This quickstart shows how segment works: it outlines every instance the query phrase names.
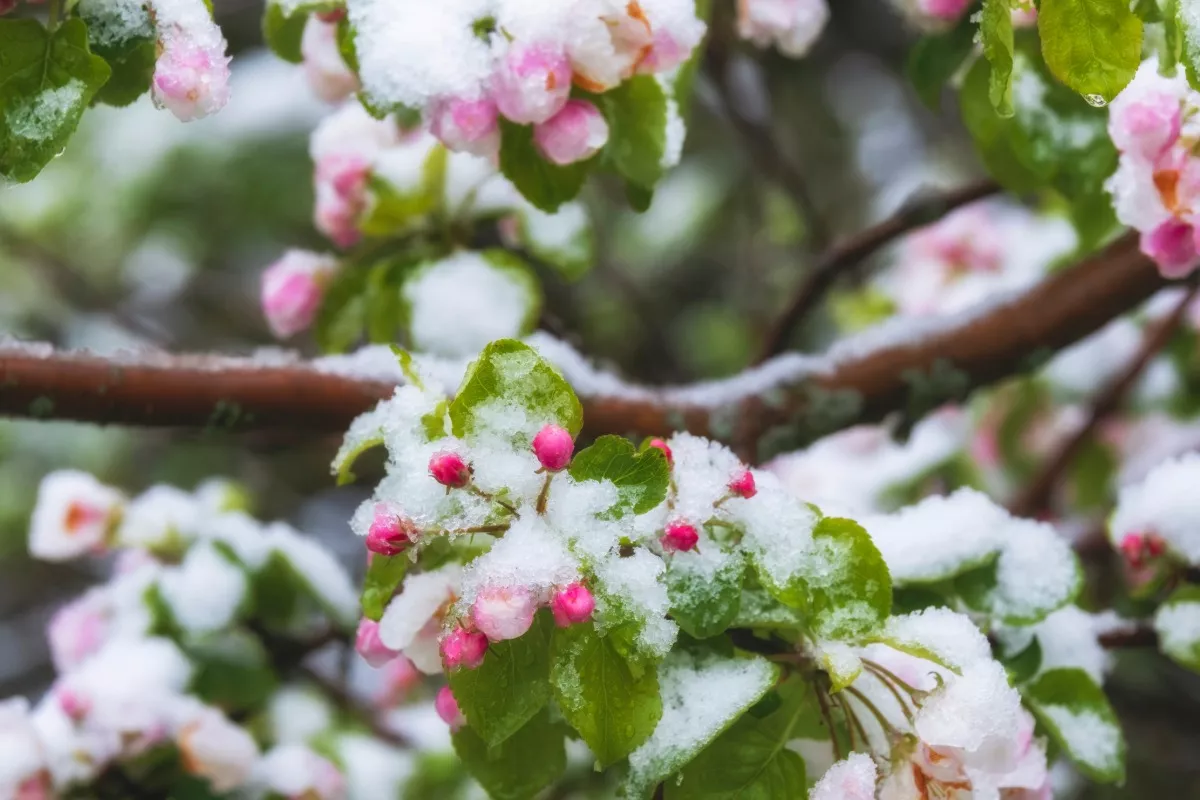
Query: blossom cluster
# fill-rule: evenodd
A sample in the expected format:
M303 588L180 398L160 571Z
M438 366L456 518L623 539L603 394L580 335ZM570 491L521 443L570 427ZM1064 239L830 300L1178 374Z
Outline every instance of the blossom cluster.
M1154 260L1163 276L1175 278L1190 274L1200 262L1194 206L1200 191L1200 162L1193 151L1197 140L1196 112L1200 107L1200 96L1191 89L1181 69L1169 76L1161 74L1156 58L1144 62L1133 79L1110 105L1109 133L1120 154L1119 166L1107 183L1118 219L1139 232L1141 251Z
M362 742L340 739L336 754L312 746L314 734L332 727L332 712L314 709L298 685L273 691L274 679L263 685L262 670L271 670L265 635L299 639L352 624L357 603L348 575L329 552L283 523L260 524L240 509L243 494L230 484L211 480L192 493L158 485L131 499L82 472L62 471L47 475L40 487L28 542L33 557L53 561L112 553L116 564L111 578L59 609L48 623L47 636L57 675L51 688L33 708L21 697L0 703L0 796L51 799L92 786L121 786L119 779L150 782L143 765L157 762L164 797L184 775L203 782L213 793L332 800L347 797L348 765L362 768L353 751ZM280 615L270 612L261 593L290 591L296 603ZM247 719L262 711L272 722L250 726Z

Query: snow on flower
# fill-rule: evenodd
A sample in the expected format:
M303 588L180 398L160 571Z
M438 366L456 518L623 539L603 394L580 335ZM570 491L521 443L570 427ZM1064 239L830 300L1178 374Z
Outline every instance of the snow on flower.
M226 54L226 42L220 30L213 21L203 0L155 0L150 4L157 32L159 53L152 82L152 97L157 106L168 109L183 122L198 119L220 110L229 99L229 58Z
M345 777L335 765L306 746L294 743L279 746L266 753L257 765L255 779L270 791L286 797L308 800L343 800L347 797Z
M1196 126L1196 112L1200 107L1200 96L1190 89L1181 70L1170 76L1161 75L1155 58L1144 62L1130 82L1110 105L1109 133L1120 154L1118 168L1107 184L1119 221L1140 231L1142 252L1154 259L1164 277L1177 278L1191 273L1200 261L1197 254L1197 200L1200 195L1200 162L1193 152L1199 130Z
M216 792L227 792L247 783L259 759L258 746L246 730L232 722L218 710L198 704L187 709L176 723L175 740L180 750L185 770L192 774L206 779Z
M826 0L738 0L738 33L743 38L749 40L759 47L767 47L773 44L785 55L796 58L806 55L819 37L829 19L829 8Z
M609 126L597 107L588 101L580 100L569 100L554 116L534 126L534 142L542 156L554 164L565 165L588 159L596 153L608 142Z
M1164 462L1149 472L1141 482L1122 487L1119 492L1116 508L1109 521L1109 539L1118 550L1124 548L1129 537L1139 540L1157 536L1165 545L1165 552L1159 555L1168 555L1190 565L1200 564L1200 498L1192 489L1200 478L1200 454L1187 454Z
M29 546L31 555L44 560L61 561L104 549L125 503L125 498L118 492L101 484L89 474L71 470L65 470L48 474L40 485L30 529Z
M36 731L29 717L28 703L22 698L0 701L0 796L21 799L25 798L50 797L42 747Z
M337 39L337 22L328 22L314 14L307 20L301 41L301 51L304 61L304 69L310 87L319 98L328 103L340 102L355 92L359 87L358 77L347 66L341 54Z
M862 753L853 753L847 758L834 764L821 778L809 793L809 800L874 800L877 768L870 756Z

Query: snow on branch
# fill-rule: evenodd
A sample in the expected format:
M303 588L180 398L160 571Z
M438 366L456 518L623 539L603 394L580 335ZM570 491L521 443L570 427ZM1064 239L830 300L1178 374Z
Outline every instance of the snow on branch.
M685 429L732 445L749 459L758 460L842 428L901 411L910 422L944 402L967 396L972 390L1037 365L1042 358L1086 336L1136 306L1165 285L1152 262L1138 252L1136 238L1128 236L1072 267L1055 273L1027 292L999 297L959 315L888 323L841 341L822 355L785 354L731 378L679 387L651 388L631 385L598 370L565 344L539 333L530 342L561 369L584 402L588 433L656 434ZM400 382L400 371L386 350L307 362L275 353L265 358L147 355L108 359L86 354L57 352L45 345L0 345L0 415L90 422L232 430L295 430L340 432ZM465 364L441 364L446 385L453 386Z

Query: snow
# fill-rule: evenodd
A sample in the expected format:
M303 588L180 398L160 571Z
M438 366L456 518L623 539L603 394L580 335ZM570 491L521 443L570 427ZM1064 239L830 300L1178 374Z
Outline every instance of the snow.
M948 496L932 496L890 515L860 517L859 522L868 532L883 556L895 585L933 582L955 575L970 566L980 565L1004 546L1013 519L985 495L977 491L963 488Z
M180 566L165 568L159 579L159 587L164 600L170 608L172 616L188 634L199 635L214 632L230 624L246 597L248 583L245 573L212 546L204 543L198 543L189 550Z
M596 611L597 630L602 633L608 624L619 624L631 618L638 623L639 629L634 645L644 654L661 660L670 650L678 632L677 624L667 618L670 606L667 589L663 576L665 568L662 559L644 548L637 548L629 558L614 552L594 567L598 587Z
M12 138L29 142L43 142L62 135L69 121L82 112L82 100L87 87L81 80L72 79L57 88L40 91L31 98L22 99L7 112L6 121L9 132Z
M334 721L334 713L329 701L316 690L295 686L286 686L273 694L268 702L267 712L272 740L280 744L297 743L308 741L331 727Z
M1154 619L1154 628L1159 634L1161 651L1186 664L1195 664L1200 662L1200 599L1169 601L1158 610Z
M463 573L460 595L462 607L466 609L473 604L480 591L489 588L525 587L544 602L548 602L555 588L569 585L581 579L578 562L568 549L565 541L538 515L524 514L513 521L504 536L498 539L488 552L477 558L467 566Z
M930 608L908 614L889 618L879 639L907 652L926 651L947 665L960 671L979 662L991 660L991 650L986 638L966 615L944 608Z
M875 795L875 784L877 776L877 766L869 755L857 752L851 754L845 759L836 763L826 772L812 789L808 800L872 800Z
M92 45L109 46L119 45L135 38L149 39L155 35L151 19L144 2L140 0L80 0L76 7L77 12L88 24L88 37Z
M725 659L711 654L700 656L679 652L671 655L658 670L663 713L652 735L629 756L631 785L648 789L674 772L772 687L778 670L763 658Z
M1200 482L1200 454L1190 453L1162 463L1149 472L1143 482L1120 488L1116 508L1109 522L1109 536L1114 545L1118 546L1127 535L1156 534L1164 540L1173 554L1193 565L1200 563L1200 493L1194 489Z
M503 268L491 262L484 254L462 251L424 267L405 281L402 292L410 308L410 328L413 344L421 351L452 357L472 357L491 341L520 336L537 304L537 288L530 277L511 266Z
M402 795L404 786L417 767L412 754L386 744L375 738L362 734L346 734L337 740L337 751L343 763L346 782L347 796L356 800L393 800Z
M750 553L759 569L764 571L777 586L784 586L794 577L806 574L811 561L812 533L818 519L817 513L786 491L776 476L770 473L754 470L758 493L751 499L736 498L724 504L731 518L744 527L743 547Z
M1037 616L1040 610L1057 608L1068 602L1078 590L1081 580L1079 566L1070 544L1047 523L1014 519L1009 528L1009 539L1001 553L997 563L997 584L991 596L991 612L1002 618L1027 619Z
M285 524L276 522L267 527L268 539L275 550L283 555L331 614L343 625L351 624L359 617L359 600L358 591L344 567L330 551L312 539L301 534Z
M194 536L199 517L199 509L194 497L185 491L167 485L157 485L148 489L129 504L117 532L117 540L121 546L154 548L166 546L175 541L186 541Z
M957 748L987 759L1005 760L1003 754L1014 749L1021 723L1021 699L1017 691L1010 686L1005 671L998 663L989 660L975 663L964 669L961 677L951 679L925 699L915 716L914 727L922 741L933 747Z
M745 468L740 460L724 445L687 433L676 433L667 442L672 452L675 466L672 471L676 490L671 517L690 522L698 527L715 514L714 504L729 493L728 483ZM736 507L748 515L754 513L750 507L755 503L743 503ZM768 489L766 495L773 496L780 504L787 501Z
M390 649L403 650L412 644L417 636L441 608L454 597L461 573L461 566L452 563L433 571L409 575L405 580L401 591L388 605L380 621L379 630L380 639Z
M1049 723L1055 726L1074 757L1086 764L1103 768L1121 762L1121 729L1107 721L1093 710L1074 711L1068 707L1059 705L1041 705L1038 712L1048 719Z
M44 759L36 731L29 719L29 707L24 698L14 698L0 702L0 793L7 797L17 797L20 784L27 778L33 776L43 767Z
M1074 605L1067 605L1049 615L1031 630L1037 638L1041 655L1039 674L1055 668L1078 668L1086 671L1098 685L1102 685L1106 674L1112 667L1114 656L1100 644L1098 637L1105 625L1105 618L1091 614Z

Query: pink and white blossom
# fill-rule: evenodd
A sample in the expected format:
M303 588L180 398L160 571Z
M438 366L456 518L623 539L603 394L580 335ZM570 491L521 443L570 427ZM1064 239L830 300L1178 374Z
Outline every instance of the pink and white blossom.
M72 470L59 470L44 477L39 487L30 528L29 551L36 558L49 561L65 561L88 553L104 550L126 501L122 494L102 484L89 474Z
M794 58L802 57L808 53L828 22L829 10L826 0L738 0L738 34L761 48L774 45L784 54Z
M30 720L28 703L22 698L0 701L0 797L25 799L42 798L51 799L43 749L36 730Z
M266 787L270 792L280 795L288 800L344 800L347 796L346 780L339 769L331 762L303 744L291 743L278 746L265 754L255 769L256 782Z
M261 302L264 314L274 335L279 338L288 338L308 328L314 320L322 302L326 289L338 268L338 262L334 257L309 251L292 249L288 251L263 273L261 285Z
M358 220L368 207L367 181L377 160L383 152L399 143L399 133L393 119L376 120L358 103L347 103L320 123L311 135L309 150L314 163L314 185L316 197L314 225L340 247L349 247L359 240Z
M365 618L360 621L356 634L355 648L358 653L371 667L380 668L396 658L399 654L382 643L379 637L379 625L376 621Z
M259 758L258 746L246 730L232 722L219 710L196 703L179 724L175 734L175 741L179 749L184 768L188 773L206 779L216 792L228 792L246 783L253 771Z
M434 136L451 150L469 153L490 158L498 156L500 140L497 103L491 98L484 96L474 99L448 98L434 104L430 117L430 129Z
M190 121L207 116L221 109L229 100L229 58L225 55L223 38L218 48L199 45L192 40L183 36L164 40L163 49L157 60L152 83L152 97L157 107L169 109L180 121Z
M498 65L493 76L492 90L495 103L500 113L510 120L520 123L542 123L557 114L568 101L571 87L571 66L561 47L549 44L517 44L511 46Z
M524 634L531 626L539 604L537 596L528 589L522 586L484 587L478 594L471 608L471 617L477 629L487 636L492 642L517 638Z
M328 103L338 103L359 90L359 80L346 64L340 52L337 36L338 26L336 22L327 22L314 13L307 21L301 40L301 50L305 72L310 88L319 98Z
M454 731L458 731L466 724L466 720L459 707L457 700L449 686L443 686L439 690L435 699L435 708L439 717Z
M596 604L594 597L587 587L581 583L575 583L557 590L551 600L550 607L557 627L565 627L586 622L591 619Z
M475 631L469 631L461 627L457 627L443 637L440 644L440 648L442 659L447 669L454 669L460 667L468 669L474 669L482 663L488 646L488 637L483 633Z
M839 761L829 768L809 793L809 800L874 800L877 775L877 766L870 756L864 753L853 753L847 758Z
M600 150L608 142L609 130L607 122L594 104L584 100L571 100L551 118L534 126L534 141L539 151L547 160L559 165L565 165L588 159Z
M385 663L380 670L382 679L381 684L374 694L374 699L377 705L386 708L396 706L403 702L414 688L419 685L422 679L422 674L410 659L402 655L398 655Z

